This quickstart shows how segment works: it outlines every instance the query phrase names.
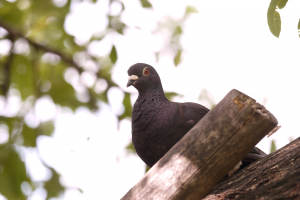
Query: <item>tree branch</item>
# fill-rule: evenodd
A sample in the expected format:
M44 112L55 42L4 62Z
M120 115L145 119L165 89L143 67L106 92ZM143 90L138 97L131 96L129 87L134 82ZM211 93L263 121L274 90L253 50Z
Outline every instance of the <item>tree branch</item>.
M26 37L19 31L16 30L11 27L10 27L0 20L0 27L4 28L8 33L9 34L9 38L14 38L14 39L18 38L22 38L28 41L28 43L32 45L34 48L43 50L43 51L52 53L57 55L61 57L61 59L68 63L74 67L81 73L84 71L73 59L66 56L63 53L46 46L41 45ZM87 88L90 98L90 99L89 103L91 108L96 109L98 108L96 102L95 98L92 92ZM12 58L12 54L11 52L5 65L5 69L8 69L5 71L5 75L7 78L9 73L8 71ZM4 83L3 89L5 93L3 94L6 94L7 87ZM13 47L13 43L12 46L11 51Z
M22 38L28 41L28 43L35 47L36 48L43 50L43 51L52 53L57 55L61 57L61 59L75 67L80 73L84 70L73 60L73 59L66 56L62 53L49 47L41 45L26 37L19 31L17 31L10 27L0 20L0 27L4 28L9 34L11 36L14 38Z
M14 43L13 43L14 41L13 36L9 35L9 40L10 40L12 44L11 43L11 47L8 54L8 57L7 57L3 66L4 70L4 81L2 85L2 88L3 94L5 97L8 91L9 85L9 67L12 61L13 57L13 53Z
M210 194L202 200L241 199L246 200L255 199L299 199L300 195L300 137L287 145L239 171L235 173L214 187Z

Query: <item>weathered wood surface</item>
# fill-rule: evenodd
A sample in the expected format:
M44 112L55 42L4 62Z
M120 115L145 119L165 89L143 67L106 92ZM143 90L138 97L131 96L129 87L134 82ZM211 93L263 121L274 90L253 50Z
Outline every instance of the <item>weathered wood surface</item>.
M155 165L144 176L121 200L160 199L181 199L190 200L200 199L206 196L216 184L220 182L231 169L267 134L277 125L277 121L275 117L261 105L255 102L255 100L236 90L231 90L222 101L218 104L206 115Z
M204 200L230 200L234 199L239 200L246 200L263 199L267 200L272 199L286 199L293 200L300 199L300 137L284 147L274 152L260 160L237 172L230 177L229 177L222 182L215 186L211 194L204 198Z

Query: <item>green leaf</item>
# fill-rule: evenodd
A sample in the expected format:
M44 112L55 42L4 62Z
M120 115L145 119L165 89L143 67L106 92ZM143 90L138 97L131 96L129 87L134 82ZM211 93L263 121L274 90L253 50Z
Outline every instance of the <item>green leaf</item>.
M145 172L146 174L150 169L150 167L146 165Z
M41 123L39 127L43 135L51 136L53 132L55 127L54 126L53 121L47 121L42 123Z
M113 45L109 56L111 60L112 63L115 64L118 58L117 56L117 52L115 46Z
M126 26L123 22L121 22L119 17L114 17L110 22L111 28L115 29L119 34L123 34L123 31Z
M192 13L199 13L199 11L193 6L188 5L186 8L185 15L188 15Z
M64 192L65 188L61 185L59 180L60 176L53 168L49 167L52 173L52 178L48 181L45 183L44 188L46 189L47 193L47 199L49 199L53 197L59 197L62 192Z
M182 51L181 50L177 50L177 52L174 58L174 65L177 66L178 66L178 65L181 61L181 53Z
M24 22L25 18L25 13L20 11L17 5L18 5L18 1L12 3L7 1L1 1L0 14L0 19L9 24L13 26L19 26Z
M183 96L178 94L179 93L171 92L165 92L165 97L166 95L167 99L171 101L173 97L178 96Z
M183 32L181 26L176 26L175 31L173 33L173 37L178 36L176 35L181 35Z
M132 142L131 141L129 145L127 145L126 150L128 154L136 154L136 151L134 147Z
M21 190L21 183L25 181L29 182L30 183L31 182L27 176L26 172L25 163L20 160L20 157L16 151L12 146L8 145L6 146L0 146L0 193L6 197L8 199L18 199L23 200L27 199L24 195Z
M12 117L8 117L0 116L0 123L5 123L3 124L7 125L9 134L10 134L10 138L12 133L13 128L13 124L15 120L16 119Z
M22 99L24 100L29 96L35 94L35 81L34 76L36 72L32 69L32 65L30 59L25 56L16 54L14 54L13 60L10 67L10 76L9 81L10 79L10 84L14 84L14 87L20 91Z
M118 117L119 121L120 121L125 118L127 117L131 117L132 111L131 101L130 98L130 93L125 92L125 97L124 95L123 103L125 110L123 114L119 116Z
M51 83L51 89L44 93L50 95L55 104L58 104L62 106L66 106L72 108L70 109L74 110L80 106L85 106L88 104L80 102L79 102L76 97L76 93L73 87L65 81L63 75L66 68L65 64L61 62L54 67L49 64L43 63L39 63L39 67L38 70L39 70L41 74L41 78L44 80L49 80Z
M36 137L37 139L36 129L33 129L29 127L25 124L23 124L22 133L23 138L24 140L23 145L27 147L36 147Z
M278 8L282 8L286 5L287 1L288 0L271 0L268 10L267 15L267 17L269 28L272 34L278 38L280 38L279 37L281 30L281 21L280 14L275 10Z
M278 38L279 38L279 37L281 30L281 19L279 13L275 10L270 10L272 11L268 12L268 22L269 28L272 34Z
M271 147L270 151L271 153L277 150L276 145L274 140L272 140L271 143Z
M152 6L152 4L147 0L140 0L141 3L143 8L151 8Z
M300 38L300 21L299 19L298 26L298 32Z
M288 1L289 0L280 0L278 4L278 8L281 9L285 7Z

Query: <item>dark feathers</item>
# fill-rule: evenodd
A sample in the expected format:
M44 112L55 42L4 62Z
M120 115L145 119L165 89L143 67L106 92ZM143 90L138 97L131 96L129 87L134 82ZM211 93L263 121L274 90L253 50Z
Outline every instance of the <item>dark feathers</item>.
M138 91L139 95L134 105L132 113L132 141L138 155L150 168L162 157L209 111L210 110L200 104L192 103L181 103L171 102L165 97L160 78L155 69L149 65L141 63L137 63L129 68L128 72L129 78L127 86L133 85ZM248 159L249 163L253 162L263 156L254 149L252 158Z

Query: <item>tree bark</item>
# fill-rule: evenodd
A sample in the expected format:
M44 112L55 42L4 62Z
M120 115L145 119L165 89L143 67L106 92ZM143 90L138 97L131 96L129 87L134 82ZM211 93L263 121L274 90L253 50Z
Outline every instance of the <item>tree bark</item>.
M203 200L228 200L235 199L239 200L268 199L300 199L300 137L289 144L258 161L235 173L214 187L210 195L206 196Z
M277 125L277 121L275 117L261 105L255 102L255 100L244 94L236 90L231 90L226 97L211 110L157 163L153 166L143 178L122 198L122 200L159 199L182 199L189 200L200 199L206 196L216 184L220 182L225 176L248 152L267 134Z

